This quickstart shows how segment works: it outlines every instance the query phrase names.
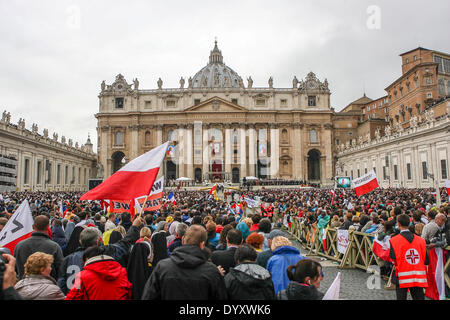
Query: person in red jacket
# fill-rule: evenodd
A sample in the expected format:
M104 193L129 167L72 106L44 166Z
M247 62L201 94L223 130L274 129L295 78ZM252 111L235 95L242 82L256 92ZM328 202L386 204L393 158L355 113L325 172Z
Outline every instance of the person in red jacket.
M104 252L103 248L95 246L86 250L83 256L85 263L83 270L77 274L72 288L68 293L65 300L131 300L132 286L128 279L126 269L111 257L103 254Z

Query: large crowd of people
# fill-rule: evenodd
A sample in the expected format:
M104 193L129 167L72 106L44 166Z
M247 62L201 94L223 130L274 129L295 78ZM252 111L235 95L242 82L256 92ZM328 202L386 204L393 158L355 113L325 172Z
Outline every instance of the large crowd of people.
M344 229L352 229L381 236L399 234L407 216L407 229L415 236L424 240L427 249L448 246L450 239L450 207L447 203L445 188L441 193L443 205L436 207L436 196L431 189L378 189L358 198L351 189L307 188L278 189L274 188L255 191L232 190L221 200L217 200L207 191L176 191L174 202L166 201L158 211L129 212L114 213L101 201L80 201L81 192L20 192L4 193L0 199L0 233L23 200L28 200L34 220L32 236L18 242L12 255L4 254L4 270L1 299L59 300L172 299L221 300L322 299L324 293L320 286L324 274L319 262L305 257L278 226L296 216L305 223ZM259 208L247 210L244 198L256 199L273 207L273 213L260 212ZM233 203L242 203L245 214L231 210ZM283 218L276 221L275 216Z

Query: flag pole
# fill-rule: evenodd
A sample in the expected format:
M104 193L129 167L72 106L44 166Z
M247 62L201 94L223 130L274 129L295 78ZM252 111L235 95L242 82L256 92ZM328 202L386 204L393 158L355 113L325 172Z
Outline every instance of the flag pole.
M146 205L147 200L149 195L147 195L142 206L141 207L140 214L139 212L139 217L143 216L142 215L143 210ZM133 199L134 201L136 200L134 199Z

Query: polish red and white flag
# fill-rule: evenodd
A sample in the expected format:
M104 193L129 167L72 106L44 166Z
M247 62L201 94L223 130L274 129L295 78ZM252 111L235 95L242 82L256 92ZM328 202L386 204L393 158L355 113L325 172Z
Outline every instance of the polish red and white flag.
M445 274L444 270L445 260L443 249L439 247L433 247L428 252L429 263L427 271L427 280L428 286L425 291L425 296L431 299L436 300L445 300Z
M393 261L390 257L390 236L385 236L382 241L378 240L378 236L377 234L374 238L373 243L373 253L381 259L388 262L393 262Z
M379 186L376 175L376 173L372 170L366 174L353 180L352 181L356 195L358 197L363 195L375 189Z
M163 144L145 153L129 162L99 185L83 195L79 200L102 200L106 199L123 200L133 200L134 205L134 199L143 195L149 194L152 188L167 150L169 142Z
M450 180L446 180L445 185L446 191L448 196L450 197Z
M4 247L9 249L12 255L14 252L15 246L21 241L30 237L33 231L33 227L34 221L30 207L28 201L24 200L19 207L11 217L0 233L0 247Z

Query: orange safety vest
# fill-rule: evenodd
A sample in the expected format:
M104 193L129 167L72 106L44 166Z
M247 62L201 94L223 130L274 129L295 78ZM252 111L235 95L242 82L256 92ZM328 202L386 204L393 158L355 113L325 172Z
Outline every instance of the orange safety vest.
M396 274L398 277L399 288L418 287L427 287L427 272L425 264L426 252L426 244L424 239L415 235L411 244L404 237L399 234L391 238L390 241L392 247L395 253L396 259L395 263L396 269Z

